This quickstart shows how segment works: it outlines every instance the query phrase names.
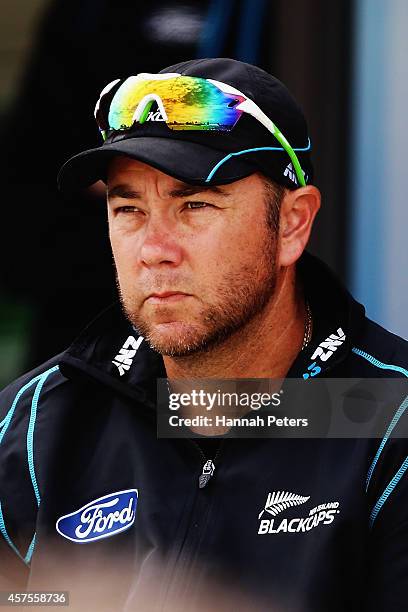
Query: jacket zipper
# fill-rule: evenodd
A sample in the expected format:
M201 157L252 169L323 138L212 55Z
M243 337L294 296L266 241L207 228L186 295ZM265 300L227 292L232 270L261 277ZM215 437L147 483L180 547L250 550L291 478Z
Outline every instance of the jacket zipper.
M215 462L219 458L223 445L223 440L220 444L213 458L214 459L208 459L199 445L194 439L187 440L197 451L201 460L202 470L199 477L198 488L201 489L205 487L214 474L215 468ZM184 539L175 558L174 564L170 574L167 580L167 585L162 599L161 610L166 610L169 594L176 585L177 581L174 580L174 575L177 574L177 570L182 571L185 564L184 552L186 540L191 529L193 522L191 519L186 530ZM211 464L213 468L210 474L206 474L205 481L200 482L206 468L206 464ZM197 502L197 494L196 492L194 506Z
M198 450L203 461L204 461L201 474L199 477L198 484L199 488L201 489L205 487L213 476L215 471L215 462L219 457L220 452L223 442L221 441L219 446L213 459L206 458L205 454L197 443L193 440L191 440L194 444Z

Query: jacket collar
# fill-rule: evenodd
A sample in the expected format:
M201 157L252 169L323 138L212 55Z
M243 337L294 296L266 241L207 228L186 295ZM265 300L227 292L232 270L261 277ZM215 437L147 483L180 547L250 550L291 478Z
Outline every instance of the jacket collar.
M339 367L347 358L361 329L365 316L365 308L355 300L327 265L315 256L305 252L300 259L298 265L298 272L302 278L305 294L311 308L313 319L313 332L311 341L304 351L300 352L292 366L287 376L308 378L316 376L329 375L333 377L339 376Z
M117 303L107 309L91 322L65 352L60 363L61 371L69 378L80 376L89 377L135 400L147 407L155 408L156 378L165 378L166 374L162 357L152 350L126 319L119 304ZM297 356L288 373L288 377L301 377L306 378L325 375L329 372L331 376L336 376L335 369L346 359L353 345L353 340L359 332L364 316L364 307L355 301L327 266L315 256L305 252L298 263L298 272L302 279L305 293L311 308L313 319L313 335L308 347Z

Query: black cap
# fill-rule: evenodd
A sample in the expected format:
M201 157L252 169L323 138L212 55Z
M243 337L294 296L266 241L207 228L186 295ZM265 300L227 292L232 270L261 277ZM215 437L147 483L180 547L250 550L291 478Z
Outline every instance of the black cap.
M290 158L285 151L252 151L241 155L241 151L266 147L280 147L279 142L266 128L250 115L244 113L230 132L191 130L172 130L162 121L135 123L129 130L113 132L101 146L75 155L64 164L58 175L58 182L61 189L67 191L77 190L88 186L99 180L105 180L109 162L114 156L124 155L146 163L184 182L197 184L209 183L215 185L230 183L258 171L292 190L299 186ZM258 67L229 58L216 58L185 61L163 69L161 73L178 73L182 75L213 79L233 86L251 99L275 124L295 151L305 175L306 184L313 181L313 170L309 154L310 144L306 122L302 111L286 87L277 79ZM221 162L217 170L213 169Z

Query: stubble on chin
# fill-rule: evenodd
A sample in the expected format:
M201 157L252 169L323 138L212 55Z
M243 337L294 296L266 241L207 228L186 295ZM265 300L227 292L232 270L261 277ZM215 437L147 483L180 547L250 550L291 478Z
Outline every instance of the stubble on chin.
M186 357L206 352L221 344L244 327L264 310L274 293L276 281L275 249L264 250L256 266L242 266L240 273L228 273L216 289L211 304L195 296L200 305L195 315L191 310L185 314L178 312L178 321L171 321L175 311L170 307L161 307L161 318L168 323L154 322L147 314L143 315L143 304L125 293L117 282L123 310L127 318L144 337L152 349L164 356L177 357Z

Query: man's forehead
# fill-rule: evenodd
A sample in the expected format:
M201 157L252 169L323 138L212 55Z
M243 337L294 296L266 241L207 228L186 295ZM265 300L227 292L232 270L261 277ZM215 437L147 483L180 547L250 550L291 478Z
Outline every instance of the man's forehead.
M147 182L153 181L156 182L160 181L166 192L170 197L182 197L192 195L203 192L211 192L223 196L227 196L230 192L229 185L224 186L206 185L195 185L181 181L141 161L122 156L117 156L110 161L107 175L108 197L121 196L124 192L137 191L142 191Z

